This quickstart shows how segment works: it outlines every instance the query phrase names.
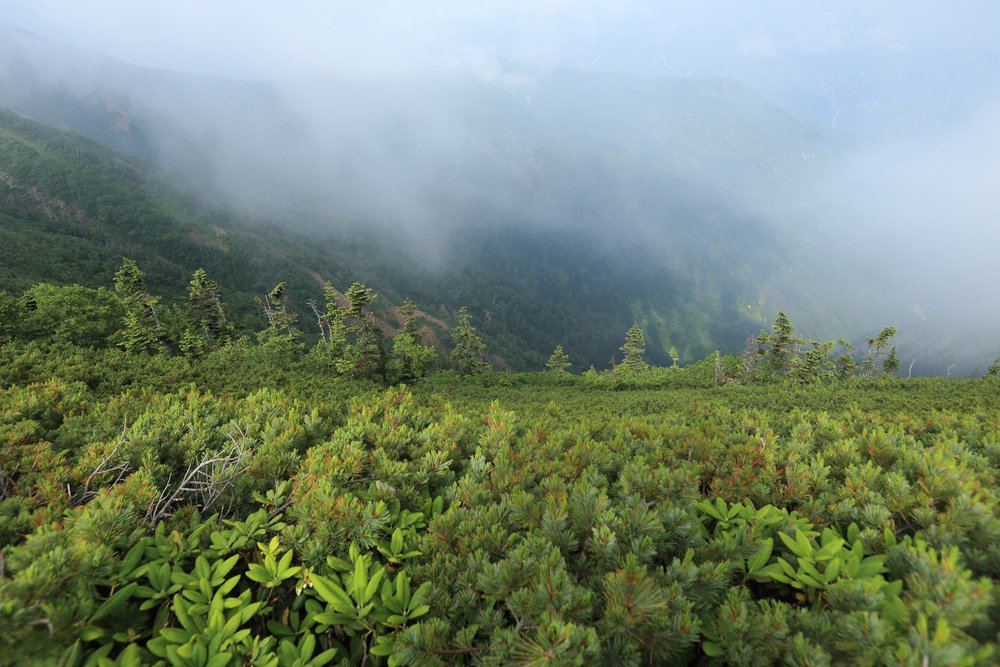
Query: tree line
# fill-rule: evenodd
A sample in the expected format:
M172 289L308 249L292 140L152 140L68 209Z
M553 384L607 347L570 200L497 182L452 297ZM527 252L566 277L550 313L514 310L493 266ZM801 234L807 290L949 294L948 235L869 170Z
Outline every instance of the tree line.
M256 299L265 327L250 336L241 335L229 314L219 284L200 268L193 273L183 303L166 305L147 288L146 276L133 259L124 258L114 278L113 290L39 283L17 297L0 291L0 343L11 339L42 340L88 347L118 347L127 353L175 356L197 359L230 345L254 345L274 357L310 358L335 375L390 384L417 381L434 368L450 368L465 376L491 370L468 308L460 307L450 329L451 351L443 355L423 339L416 302L407 297L400 308L401 324L390 337L391 327L378 321L372 307L378 295L360 282L355 282L341 295L329 281L323 286L323 304L311 300L306 303L315 320L317 342L307 349L299 312L291 307L285 281ZM788 381L807 382L823 379L897 374L902 364L892 341L897 329L887 325L859 347L843 339L823 342L799 337L785 312L779 312L771 328L750 337L740 358L716 352L708 358L714 365L715 383ZM645 360L646 345L644 330L636 322L626 333L620 362L612 355L608 369L599 373L592 365L583 375L637 378L653 368ZM572 366L568 352L559 343L546 363L547 372L569 373ZM989 367L988 376L1000 376L1000 358ZM679 369L680 354L671 346L672 368Z

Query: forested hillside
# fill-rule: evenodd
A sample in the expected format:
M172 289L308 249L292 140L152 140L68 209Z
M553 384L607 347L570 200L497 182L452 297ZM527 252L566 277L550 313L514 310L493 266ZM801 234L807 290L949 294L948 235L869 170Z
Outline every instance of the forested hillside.
M441 257L435 261L408 247L405 239L348 221L323 233L295 231L227 205L224 194L203 190L143 162L114 153L74 134L51 130L5 111L0 114L0 194L0 228L6 239L0 252L0 288L17 291L40 281L107 287L123 255L139 260L154 292L167 297L179 297L195 268L205 268L226 289L236 320L247 330L257 322L254 300L285 280L291 309L305 316L307 301L322 299L322 284L328 280L342 292L353 280L364 280L383 295L377 311L389 331L400 324L397 308L410 296L441 323L430 324L441 333L460 305L469 305L490 345L492 360L500 368L538 368L556 344L564 343L578 366L605 366L617 349L620 333L637 320L649 331L651 359L665 364L670 347L677 347L688 361L719 347L736 351L760 322L731 308L741 288L724 288L714 278L681 272L647 261L622 262L624 256L646 257L639 239L610 239L605 247L553 227L531 229L480 220L441 236ZM319 332L304 326L308 336Z
M296 250L292 255L328 279L330 266L347 280L361 279L397 304L410 295L445 320L461 303L469 305L507 367L536 368L556 343L565 342L579 364L606 365L617 344L612 334L639 320L649 333L653 358L663 364L672 345L690 360L718 348L734 351L781 307L791 309L809 332L849 334L871 324L844 306L854 277L845 276L842 290L822 286L833 258L799 214L809 207L795 181L822 163L825 141L748 87L732 80L650 79L563 70L536 73L506 62L492 79L370 82L346 79L258 83L148 70L9 30L0 52L0 103L43 123L81 133L104 144L175 171L201 186L199 195L209 209L232 208L290 240L299 231L322 256L318 261ZM299 278L287 276L294 291Z

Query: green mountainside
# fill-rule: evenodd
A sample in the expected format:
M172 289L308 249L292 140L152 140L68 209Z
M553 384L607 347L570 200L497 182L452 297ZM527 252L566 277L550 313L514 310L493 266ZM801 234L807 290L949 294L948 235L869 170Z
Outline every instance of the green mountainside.
M5 119L7 137L29 133L33 139L5 143L0 169L15 179L5 212L7 286L22 287L39 280L107 285L121 255L135 256L150 276L152 289L178 295L191 271L201 265L221 281L245 327L257 323L252 298L287 279L293 305L301 311L327 278L340 290L358 279L378 290L385 325L398 323L391 307L410 297L443 323L462 305L468 305L498 369L540 369L556 344L563 344L576 369L606 366L635 321L647 331L651 361L667 364L672 346L688 361L719 349L733 353L780 309L788 310L807 336L855 336L871 325L851 311L847 278L835 288L829 278L839 256L803 221L812 205L795 186L797 176L822 163L824 141L743 83L725 80L651 79L564 70L525 72L506 62L491 80L245 82L142 68L7 29L0 47L0 104L46 125L78 133L133 158L100 151L97 146ZM32 186L44 197L79 208L89 223L71 225L27 194Z
M380 314L388 327L398 324L392 307L411 295L426 311L445 322L460 305L469 304L497 368L539 368L556 344L563 343L577 367L605 364L634 320L648 329L650 357L663 364L668 347L675 344L686 358L701 356L717 346L737 347L749 326L746 321L732 316L729 308L736 295L715 291L719 284L699 285L699 275L682 276L649 260L638 245L605 246L555 229L484 226L454 231L441 240L449 260L444 266L429 266L396 238L347 224L319 236L287 231L222 205L205 205L206 194L188 186L180 179L133 158L124 157L76 135L49 129L5 111L0 114L0 232L5 240L0 251L0 287L16 292L40 281L108 286L122 256L134 257L147 273L151 289L171 299L180 295L194 269L202 267L219 280L240 322L249 329L261 326L253 301L283 279L289 281L291 304L304 313L306 300L319 297L322 281L329 280L341 290L358 278L382 293ZM624 252L645 261L621 262ZM443 324L431 324L440 335Z
M166 173L132 158L124 157L79 136L47 128L0 109L0 278L3 289L20 290L42 281L61 283L77 282L90 286L109 286L123 255L142 263L152 289L172 298L180 295L194 268L203 267L218 276L237 315L249 325L254 295L266 293L278 280L287 279L300 290L317 281L313 274L320 269L333 279L334 274L307 245L263 228L249 228L231 210L209 208ZM297 260L284 256L294 247Z

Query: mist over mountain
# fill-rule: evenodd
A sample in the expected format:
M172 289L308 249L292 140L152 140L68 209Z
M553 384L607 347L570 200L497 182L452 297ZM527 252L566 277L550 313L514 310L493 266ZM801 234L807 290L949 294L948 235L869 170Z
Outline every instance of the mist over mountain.
M895 323L925 373L962 360L968 373L997 355L995 309L975 307L997 299L980 285L995 284L997 270L974 250L986 247L995 197L987 186L995 124L986 111L999 90L994 54L980 52L960 77L947 75L954 51L930 59L927 52L883 54L874 61L842 54L783 55L770 69L751 59L732 73L757 84L768 96L735 79L648 75L683 72L684 61L667 61L640 76L482 58L474 69L374 76L288 72L281 80L259 82L146 68L7 28L0 43L0 105L46 125L76 131L100 143L179 173L210 201L221 197L254 224L309 234L320 245L354 248L341 260L389 292L423 298L443 316L467 302L515 366L535 364L557 343L577 344L578 363L605 364L633 319L651 331L650 357L660 362L673 344L689 359L719 348L736 353L744 340L784 308L807 336L860 338L885 323ZM970 93L935 97L931 78ZM941 178L929 155L951 160L954 177ZM968 249L976 269L956 276ZM907 209L915 187L928 201ZM514 360L509 351L520 345L531 349ZM961 216L942 231L942 217ZM913 85L926 72L928 88ZM938 258L914 259L933 249Z

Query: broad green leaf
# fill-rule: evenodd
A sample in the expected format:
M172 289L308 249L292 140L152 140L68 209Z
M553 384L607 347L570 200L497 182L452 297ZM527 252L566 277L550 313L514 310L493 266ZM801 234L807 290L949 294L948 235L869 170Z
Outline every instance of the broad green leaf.
M314 589L325 602L343 607L352 608L353 605L347 593L336 583L326 578L319 575L313 575L313 585Z
M365 603L369 602L373 597L377 591L385 572L384 568L380 567L373 574L364 591L363 596L360 602Z
M121 588L104 601L91 618L91 622L95 622L113 613L122 607L133 595L138 587L137 582L133 582Z
M710 657L717 657L722 656L724 652L721 647L713 642L709 641L702 642L702 648L706 655Z
M773 538L767 538L762 540L759 547L749 559L747 563L747 571L751 574L755 573L765 566L770 559L773 548Z
M840 558L835 557L828 562L824 571L824 577L827 582L833 582L837 577L841 568L841 562Z

